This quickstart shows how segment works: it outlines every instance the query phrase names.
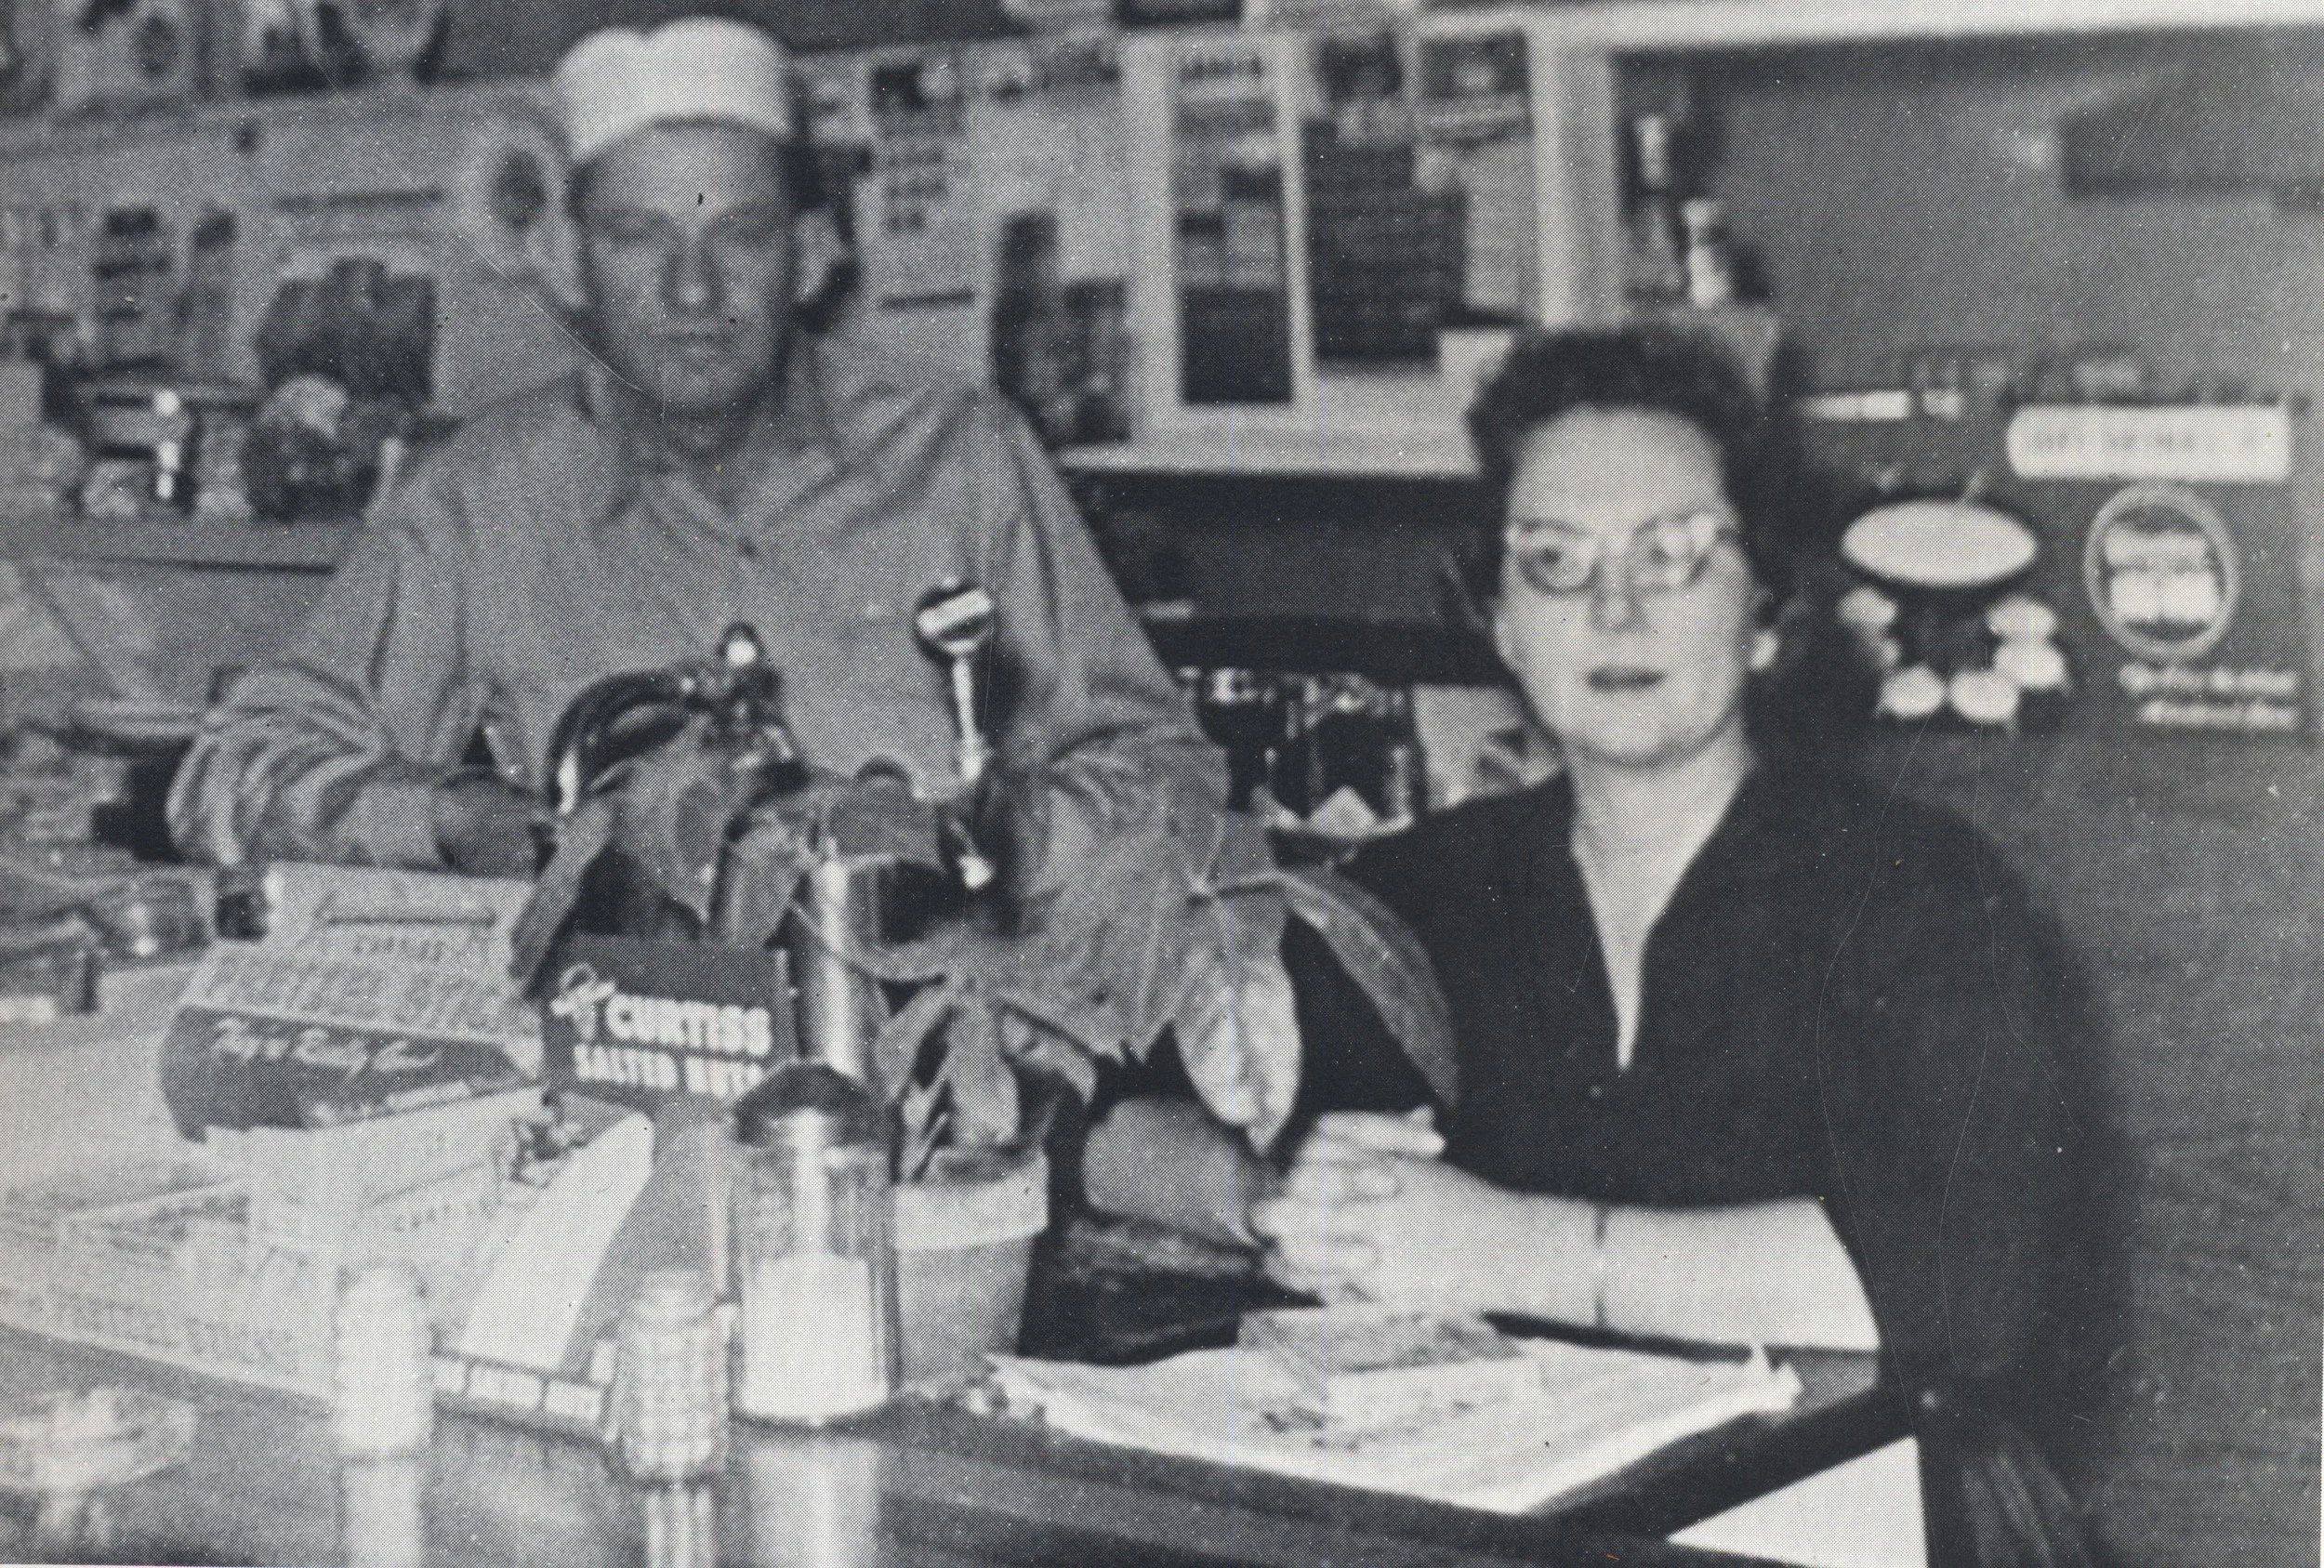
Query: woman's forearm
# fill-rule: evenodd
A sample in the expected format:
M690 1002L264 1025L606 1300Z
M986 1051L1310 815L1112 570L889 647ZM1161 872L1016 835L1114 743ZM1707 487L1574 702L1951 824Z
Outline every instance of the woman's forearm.
M1605 1210L1602 1223L1593 1206L1541 1197L1538 1223L1546 1246L1530 1259L1523 1280L1528 1298L1521 1309L1578 1324L1598 1324L1630 1333L1723 1340L1870 1349L1878 1344L1869 1309L1853 1264L1819 1204L1808 1197L1708 1210L1668 1210L1616 1206Z
M1579 1326L1680 1338L1869 1350L1879 1344L1854 1263L1816 1200L1799 1199L1702 1210L1631 1208L1508 1192L1475 1181L1462 1202L1464 1223L1407 1230L1404 1243L1426 1254L1382 1276L1423 1292L1439 1284L1449 1299L1473 1311L1506 1311Z
M1241 1137L1190 1100L1142 1099L1122 1101L1091 1129L1084 1152L1084 1185L1090 1204L1101 1211L1156 1221L1215 1241L1248 1246L1256 1242L1248 1225L1248 1206L1266 1190L1272 1175Z
M1390 1299L1522 1312L1562 1323L1674 1337L1871 1349L1877 1344L1869 1310L1851 1260L1819 1205L1808 1197L1701 1211L1608 1206L1563 1198L1509 1192L1428 1161L1389 1163L1407 1172L1401 1198L1416 1199L1424 1185L1461 1184L1396 1221L1397 1197L1379 1206L1376 1231L1369 1204L1351 1204L1343 1212L1348 1229L1371 1234L1380 1267L1350 1282ZM1272 1174L1239 1138L1189 1100L1125 1100L1091 1130L1083 1170L1089 1201L1101 1210L1159 1221L1215 1240L1249 1245L1248 1206L1274 1186ZM1428 1184L1418 1180L1424 1169L1442 1173Z

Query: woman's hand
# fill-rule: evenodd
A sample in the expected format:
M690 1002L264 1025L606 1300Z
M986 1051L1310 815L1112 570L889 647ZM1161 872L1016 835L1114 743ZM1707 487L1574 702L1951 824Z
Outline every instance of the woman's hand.
M1523 1245L1520 1199L1441 1162L1443 1140L1426 1110L1401 1116L1345 1112L1325 1115L1301 1149L1278 1195L1252 1206L1250 1226L1269 1245L1266 1268L1278 1284L1326 1298L1468 1309L1512 1304L1498 1298L1514 1248Z

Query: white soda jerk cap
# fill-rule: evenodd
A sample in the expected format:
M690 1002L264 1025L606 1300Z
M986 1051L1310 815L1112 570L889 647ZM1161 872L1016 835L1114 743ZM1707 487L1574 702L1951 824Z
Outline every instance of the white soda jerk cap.
M624 28L602 29L575 44L556 68L553 80L570 157L577 167L631 132L657 123L688 120L720 120L751 126L786 140L795 135L787 58L782 45L754 26L721 19L690 17L648 32Z

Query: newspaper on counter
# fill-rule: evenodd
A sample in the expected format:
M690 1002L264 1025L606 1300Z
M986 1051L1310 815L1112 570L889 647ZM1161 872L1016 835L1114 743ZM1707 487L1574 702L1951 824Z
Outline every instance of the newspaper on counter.
M1511 1397L1472 1404L1452 1400L1386 1424L1334 1423L1315 1416L1296 1373L1270 1351L1238 1348L1199 1351L1144 1366L1122 1368L996 1356L994 1379L1010 1412L1034 1416L1059 1431L1085 1439L1500 1512L1525 1512L1675 1443L1743 1416L1789 1410L1802 1394L1798 1375L1754 1351L1748 1360L1706 1362L1547 1340L1513 1339L1536 1376Z

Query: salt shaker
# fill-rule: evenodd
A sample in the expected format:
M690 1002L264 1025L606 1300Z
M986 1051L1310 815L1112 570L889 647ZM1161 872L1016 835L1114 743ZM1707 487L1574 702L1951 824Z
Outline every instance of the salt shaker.
M680 1482L716 1472L724 1459L728 1403L725 1348L708 1280L695 1270L673 1269L650 1272L620 1322L612 1403L615 1443L630 1475L649 1482Z
M394 1457L349 1457L339 1465L341 1557L347 1568L426 1568L427 1537L424 1496L426 1460L412 1456Z
M900 1371L891 1158L884 1106L863 1084L821 1062L795 1062L779 1069L736 1104L735 1118L742 1156L732 1183L733 1263L736 1272L739 1357L733 1404L746 1416L817 1426L885 1404L897 1386Z
M703 1483L655 1482L645 1487L640 1500L645 1524L645 1568L716 1568L718 1558L715 1495Z
M407 1266L382 1263L363 1270L350 1281L341 1294L336 1323L337 1365L332 1432L342 1456L369 1458L414 1456L426 1450L431 1430L433 1385L429 1333L418 1281Z

